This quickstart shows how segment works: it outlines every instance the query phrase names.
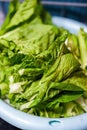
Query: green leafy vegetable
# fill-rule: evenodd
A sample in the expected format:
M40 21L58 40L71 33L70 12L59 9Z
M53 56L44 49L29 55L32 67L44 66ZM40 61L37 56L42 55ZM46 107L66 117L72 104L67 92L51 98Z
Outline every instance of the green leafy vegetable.
M52 22L51 16L44 8L40 3L40 1L36 0L30 1L32 0L26 0L22 3L17 0L13 0L10 4L9 11L7 16L1 28L0 33L0 98L4 100L8 100L9 103L14 107L27 113L33 114L39 116L51 117L55 118L60 117L66 117L78 115L87 112L87 54L87 33L82 29L80 29L78 35L72 34L68 31L66 29L55 26Z
M19 0L13 0L10 4L8 13L6 18L4 22L0 31L0 34L3 34L5 31L7 27L11 21L12 18L16 13L20 5L20 4Z

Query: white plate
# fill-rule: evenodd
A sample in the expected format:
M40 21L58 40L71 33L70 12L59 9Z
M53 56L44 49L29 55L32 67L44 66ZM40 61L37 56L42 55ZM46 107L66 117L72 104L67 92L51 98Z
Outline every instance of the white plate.
M73 33L77 34L79 29L81 28L85 28L84 29L87 33L87 25L84 24L74 20L66 18L60 17L58 17L54 16L53 19L53 24L54 22L57 26L61 27L65 27L63 28L67 29L72 33Z
M15 109L16 108L12 108L12 107L1 100L0 101L0 117L11 124L19 128L26 130L55 130L53 129L58 130L86 130L87 128L87 113L85 114L80 115L78 116L67 118L46 118L34 116L20 111ZM80 27L83 27L87 32L87 26L79 22L65 18L57 17L53 17L53 21L56 25L61 26L65 28L70 30L73 33L77 33Z

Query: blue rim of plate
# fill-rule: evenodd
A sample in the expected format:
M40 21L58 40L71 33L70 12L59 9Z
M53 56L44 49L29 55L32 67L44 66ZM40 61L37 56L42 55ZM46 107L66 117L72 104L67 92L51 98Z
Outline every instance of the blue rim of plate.
M79 29L81 28L85 28L84 29L87 33L87 25L80 22L76 21L72 19L62 17L58 17L54 16L52 20L54 24L55 24L60 27L65 27L63 28L67 29L72 33L77 34Z
M29 114L23 112L16 109L12 107L6 103L4 101L0 100L0 117L9 123L19 128L27 130L49 130L47 129L52 130L82 130L87 129L87 113L79 115L80 116L76 116L67 118L48 118L36 116ZM72 33L77 33L80 28L81 27L85 29L86 32L87 30L87 26L84 24L77 21L61 17L58 17L54 16L52 20L54 21L52 22L58 26L63 27L68 30Z

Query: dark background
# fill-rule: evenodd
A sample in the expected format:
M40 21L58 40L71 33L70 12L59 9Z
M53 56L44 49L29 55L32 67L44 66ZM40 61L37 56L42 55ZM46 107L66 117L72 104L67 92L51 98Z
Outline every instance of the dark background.
M0 130L21 130L11 125L0 118Z
M47 10L53 15L60 16L72 19L82 22L87 24L87 7L82 7L68 6L47 6L49 5L45 6L46 10ZM87 0L46 0L47 1L62 2L69 2L76 3L74 2L79 3L87 3ZM44 1L45 1L45 0L41 0Z

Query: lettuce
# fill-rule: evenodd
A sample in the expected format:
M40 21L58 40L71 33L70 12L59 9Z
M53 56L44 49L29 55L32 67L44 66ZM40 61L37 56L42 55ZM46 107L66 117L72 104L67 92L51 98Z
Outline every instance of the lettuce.
M1 28L0 33L0 98L4 100L8 100L11 106L15 107L15 108L25 112L39 116L52 117L56 118L59 117L66 117L78 115L87 112L87 81L86 68L87 62L86 58L87 58L86 52L87 50L86 46L87 42L87 33L81 28L78 35L72 34L68 31L62 28L55 26L52 22L50 14L45 10L38 0L26 0L22 3L17 0L15 1L13 0L10 4L9 11L7 16Z

